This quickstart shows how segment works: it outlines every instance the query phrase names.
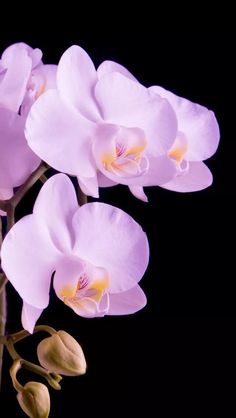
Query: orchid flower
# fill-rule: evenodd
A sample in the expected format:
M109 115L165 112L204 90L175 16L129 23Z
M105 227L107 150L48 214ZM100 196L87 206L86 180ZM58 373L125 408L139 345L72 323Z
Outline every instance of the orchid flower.
M179 97L159 86L154 86L149 89L152 93L157 94L169 101L175 111L178 122L178 132L174 143L168 152L169 157L175 161L177 169L175 177L164 185L160 186L167 189L180 192L191 192L200 190L212 185L212 175L210 171L203 161L209 158L216 152L219 142L220 135L219 128L216 118L213 112L198 104L193 103L186 99Z
M167 100L156 94L155 95L139 83L135 79L125 68L115 63L114 69L109 62L103 62L96 72L93 62L85 51L78 46L72 46L62 56L58 66L57 77L57 89L48 91L35 102L30 111L26 124L26 138L31 149L41 158L57 170L76 176L84 193L98 198L98 187L108 187L119 183L128 185L133 194L143 200L147 200L142 188L146 186L152 186L164 184L171 180L176 174L176 164L167 154L174 143L177 132L177 122L175 113Z
M38 49L33 49L29 46L23 43L19 43L9 46L3 53L0 62L0 167L0 199L9 199L13 194L13 188L20 186L37 167L40 163L40 158L34 154L27 144L24 134L25 123L27 115L32 104L47 88L55 87L56 65L43 65L41 60L42 52ZM0 215L4 215L4 212L0 211Z
M89 203L79 207L73 185L68 177L64 174L57 174L49 179L42 188L36 200L32 214L24 217L14 225L4 239L1 252L2 266L5 273L23 300L22 321L24 328L32 332L35 323L49 302L49 290L53 273L53 286L58 297L79 315L85 317L98 317L106 315L120 315L134 313L146 305L146 298L138 283L142 277L147 267L149 256L149 249L146 235L138 224L127 214L121 210L110 205L97 202Z

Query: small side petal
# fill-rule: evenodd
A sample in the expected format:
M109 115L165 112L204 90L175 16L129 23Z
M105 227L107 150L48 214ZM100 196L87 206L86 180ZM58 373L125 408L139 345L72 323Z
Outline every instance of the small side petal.
M178 192L190 192L199 191L204 189L208 187L212 184L213 179L211 171L208 168L203 162L190 162L188 171L175 177L173 180L161 186L166 189Z
M78 182L81 189L83 193L89 196L91 196L95 198L98 198L99 196L98 183L97 174L96 174L92 177L86 177L82 176L78 177Z
M148 202L148 199L145 193L144 192L143 187L139 186L129 186L130 192L137 198L145 202Z
M147 301L146 297L143 291L138 284L136 286L124 292L113 294L110 293L109 297L110 299L110 306L107 315L123 315L132 314L140 310L146 305Z
M43 309L37 308L28 304L25 302L23 302L22 312L21 317L22 324L24 329L26 329L29 333L33 333L34 328L37 321L43 311Z

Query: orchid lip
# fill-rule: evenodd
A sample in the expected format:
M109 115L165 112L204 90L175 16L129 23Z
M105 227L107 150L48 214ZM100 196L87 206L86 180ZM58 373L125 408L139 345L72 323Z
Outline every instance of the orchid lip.
M76 311L77 309L86 316L86 310L91 310L91 305L96 314L103 313L104 309L100 310L99 306L101 301L106 294L107 296L107 307L109 297L107 291L109 284L109 280L107 276L91 278L87 272L83 271L80 276L77 282L77 285L73 288L69 286L62 289L60 293L62 299L65 304L69 306ZM106 308L104 313L105 314L108 308Z
M143 155L143 152L146 146L140 146L132 147L127 149L123 143L117 142L115 149L115 153L109 154L105 154L102 161L103 167L107 170L120 177L137 177L141 176L147 172L149 165L149 161L146 155Z

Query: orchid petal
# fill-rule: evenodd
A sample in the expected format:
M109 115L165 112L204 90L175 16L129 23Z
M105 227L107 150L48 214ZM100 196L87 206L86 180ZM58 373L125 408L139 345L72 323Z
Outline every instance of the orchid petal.
M198 191L204 189L208 187L212 184L213 178L212 180L212 175L210 171L206 165L202 162L189 162L189 166L188 171L178 175L169 182L161 186L166 189L179 192L191 192Z
M99 80L107 74L111 73L116 72L120 73L126 77L136 82L137 82L137 79L123 66L117 63L112 61L107 60L101 63L97 70L97 75Z
M77 112L73 108L69 108L60 97L56 90L49 90L40 96L32 107L26 122L26 129L25 134L29 145L34 152L50 165L59 171L65 172L72 175L80 175L90 177L94 176L95 172L95 168L92 159L90 147L90 143L93 133L93 124L84 118Z
M2 64L6 70L0 84L0 105L7 109L17 113L22 102L24 97L26 88L31 71L32 67L32 61L27 52L24 48L20 48L14 45L8 49L2 57Z
M14 193L13 188L0 188L0 200L4 200L2 201L9 199L13 196ZM1 210L0 211L0 216L6 216L6 212L5 212Z
M51 240L57 249L62 252L69 252L73 244L72 240L73 238L71 221L72 217L78 208L78 204L75 190L69 178L63 174L59 174L51 177L45 184L39 194L35 203L33 212L37 217L40 220L46 225Z
M118 184L118 183L110 179L104 175L99 171L97 174L98 184L99 187L101 187L105 188L114 186Z
M21 319L24 330L25 328L29 333L33 333L33 332L35 325L35 324L43 311L43 309L37 308L25 302L23 302L23 306L22 310Z
M40 163L40 159L36 156L28 146L24 136L24 129L25 119L22 117L6 109L0 109L0 145L1 149L0 156L0 188L10 188L20 186L37 167Z
M124 291L134 286L142 277L147 267L149 255L148 241L146 235L141 228L131 217L121 210L112 206L95 202L97 203L89 203L81 207L75 214L72 221L76 235L76 239L74 247L74 254L89 261L92 265L104 267L107 271L111 279L109 290L114 293Z
M132 288L124 292L118 293L110 293L109 297L110 299L110 305L109 310L107 314L110 315L125 315L134 313L140 310L146 305L147 301L146 297L143 291L138 284Z
M78 178L78 182L81 189L83 193L89 196L91 196L95 198L97 198L99 197L98 184L97 174L96 173L93 177L89 177L79 176Z
M28 215L16 223L11 229L4 239L1 250L2 268L5 273L23 300L28 304L37 308L42 309L48 305L51 276L55 269L55 264L60 254L49 239L47 230L41 221L32 215Z
M98 81L95 90L95 95L101 107L105 121L127 127L132 128L141 128L145 133L149 152L158 155L165 153L172 145L176 136L177 128L177 123L175 114L168 101L157 95L153 95L143 86L139 83L131 80L119 73L111 73L106 75Z
M60 60L58 65L57 80L58 89L63 98L71 104L77 109L86 117L92 120L100 119L99 111L93 96L93 91L95 84L97 81L97 76L95 67L89 56L81 47L74 45L65 51Z
M185 156L186 159L190 161L199 161L207 159L215 153L219 143L220 133L218 124L215 116L213 112L202 106L194 103L186 99L179 97L172 93L158 86L155 86L150 88L152 92L156 93L162 97L166 98L170 102L176 113L178 121L178 130L185 135L188 143L188 147Z
M132 194L137 198L145 202L148 202L148 199L145 193L144 192L143 187L139 186L129 186L129 189Z
M34 49L25 43L24 42L21 42L10 45L8 48L6 48L2 55L3 62L6 63L10 61L12 56L15 52L17 50L22 50L26 51L32 62L32 67L33 69L39 65L40 64L42 64L41 57L42 59L42 52L40 49L36 48Z

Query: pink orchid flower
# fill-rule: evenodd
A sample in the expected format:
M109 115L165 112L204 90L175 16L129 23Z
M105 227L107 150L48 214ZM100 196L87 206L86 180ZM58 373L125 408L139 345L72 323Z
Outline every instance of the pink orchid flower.
M193 103L186 99L179 97L159 86L154 86L149 89L152 93L157 94L169 101L175 111L178 122L178 132L174 143L168 152L169 157L175 161L177 169L175 177L164 185L160 186L173 191L184 192L191 192L201 190L211 185L213 180L211 172L203 162L205 160L212 156L216 151L219 143L220 135L218 123L213 112L198 104Z
M4 200L10 198L13 194L13 188L21 185L32 172L36 169L40 162L39 157L35 155L29 147L25 139L24 132L26 118L31 106L38 97L48 88L55 87L56 75L56 65L43 65L41 60L42 52L38 49L33 49L29 46L23 43L18 43L10 46L3 53L0 62L0 199ZM4 212L0 211L0 215L4 215Z
M68 177L64 174L57 174L49 179L42 188L34 205L33 214L24 217L14 225L3 241L1 253L2 267L7 276L23 300L22 321L24 328L32 332L35 323L43 310L49 304L49 291L52 276L54 272L53 283L56 295L79 315L85 317L98 317L106 315L120 315L134 313L146 305L146 298L138 283L142 277L147 267L149 256L149 249L146 235L138 224L127 214L118 208L102 203L88 203L79 208L73 185Z
M57 170L76 176L84 193L98 198L98 187L105 187L112 186L118 183L128 185L133 194L143 200L147 200L142 187L165 184L173 178L176 172L176 166L173 160L167 156L167 152L172 146L176 137L177 129L177 122L175 113L168 101L151 92L139 83L135 79L124 67L116 64L114 70L109 62L102 63L97 72L92 61L85 51L78 46L72 46L62 56L58 66L57 77L57 89L49 91L39 98L32 107L26 123L26 136L29 145L35 153Z

